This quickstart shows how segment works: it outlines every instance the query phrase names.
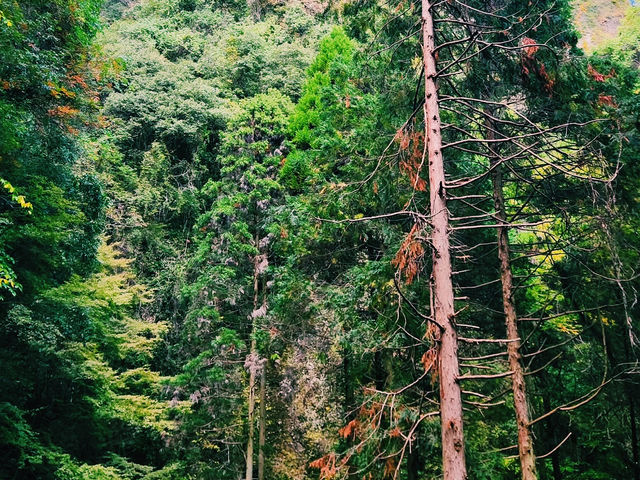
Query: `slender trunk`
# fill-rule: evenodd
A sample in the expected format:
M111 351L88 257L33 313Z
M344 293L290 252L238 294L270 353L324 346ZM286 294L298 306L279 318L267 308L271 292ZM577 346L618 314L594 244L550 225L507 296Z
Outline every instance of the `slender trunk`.
M506 332L508 341L507 348L510 369L513 373L511 377L518 437L518 443L522 480L536 480L537 476L531 429L529 423L529 418L526 389L520 349L520 341L517 322L517 314L513 294L513 275L510 262L510 249L503 190L502 169L500 164L496 165L497 159L492 157L491 161L493 169L493 195L497 219L501 225L497 230L498 244L498 252L502 289L503 308L505 316ZM488 119L487 139L494 140L494 134L492 122Z
M551 456L553 476L553 480L562 480L563 476L560 466L560 457L559 450L556 450ZM557 423L553 421L549 422L548 433L550 437L551 441L550 448L554 448L556 444L557 445L559 437L557 433ZM545 411L549 411L552 409L551 402L547 395L543 395L543 407Z
M554 480L562 480L563 476L560 464L559 454L555 451L552 455L552 466L553 470Z
M619 251L618 246L612 234L609 221L602 221L602 228L608 240L612 263L614 268L615 282L620 292L625 320L624 326L621 324L623 332L624 352L625 362L639 361L634 353L634 346L636 346L636 339L633 329L632 321L629 310L629 305L626 290L623 284L623 262L619 255ZM624 387L627 398L627 402L629 410L631 442L633 469L634 480L640 480L640 455L638 444L637 429L634 398L630 385L626 384ZM618 214L615 204L615 195L611 191L607 201L606 208L613 220ZM608 348L609 355L612 357L613 353ZM617 362L612 361L613 365L617 365Z
M631 385L625 383L624 387L626 395L629 412L632 456L634 480L640 480L640 454L638 446L638 440L635 407L634 397ZM625 361L627 362L638 361L632 356L634 337L626 304L626 295L623 287L620 281L617 282L623 295L623 300L625 304L625 314L627 322L623 327L623 334ZM621 276L621 270L619 266L616 272L618 280ZM618 363L613 362L615 366ZM616 259L619 261L616 254Z
M252 18L254 22L259 22L261 19L261 8L260 1L258 0L249 0L248 3L249 8L251 12Z
M629 410L630 422L632 455L634 480L640 480L640 457L638 447L638 442L635 405L631 392L627 388L627 401Z
M421 456L419 448L413 447L410 452L407 459L407 480L420 480L420 476L419 472L420 468L423 464L423 460ZM414 432L416 440L416 446L420 444L418 442L420 437L420 425L418 425Z
M249 359L249 381L248 404L248 423L249 427L246 456L246 471L245 480L253 480L253 465L255 418L255 389L257 361L257 344L255 336L256 330L256 318L252 315L252 322L251 343ZM254 290L253 311L255 312L258 308L258 303L259 295L258 291L259 281L259 267L260 255L256 255L254 259ZM259 245L257 236L255 240L255 246Z
M422 0L422 25L425 92L424 114L426 151L429 169L430 211L433 228L431 239L433 249L434 309L435 321L443 327L439 333L438 371L440 386L440 406L443 465L443 480L463 480L467 478L465 459L463 428L463 414L460 383L458 382L459 370L457 333L455 329L455 316L449 238L449 217L446 205L444 163L441 149L442 145L441 128L437 93L434 25L429 0Z
M257 347L255 339L252 339L251 344L251 363L249 367L249 387L248 410L248 420L249 427L246 456L246 471L245 480L253 480L253 461L254 443L253 445L254 435L255 407L255 379L256 375L254 363Z
M638 446L638 441L635 405L631 384L624 383L624 387L627 399L627 403L629 411L632 456L634 480L640 480L640 454ZM623 334L625 361L628 362L635 360L632 355L633 349L633 340L634 336L628 324L623 327ZM625 306L625 314L627 314L626 304ZM617 365L614 359L612 363ZM613 352L611 352L610 356L613 356ZM617 271L618 276L621 272ZM624 289L621 289L624 294Z
M266 369L267 365L265 362L262 366L260 379L259 400L259 442L258 465L258 480L264 480L264 450L266 430L266 394L265 396L266 388Z
M265 460L264 455L264 448L266 441L266 377L268 360L264 359L261 365L260 387L259 394L259 440L258 463L258 480L264 480L264 464ZM266 279L263 279L262 290L262 307L265 316L267 311L267 284Z

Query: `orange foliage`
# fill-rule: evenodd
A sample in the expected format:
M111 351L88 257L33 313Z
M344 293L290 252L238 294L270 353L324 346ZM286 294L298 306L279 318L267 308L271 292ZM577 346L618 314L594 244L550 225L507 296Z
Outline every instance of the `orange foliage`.
M424 338L430 340L434 340L439 332L437 327L434 323L430 322L429 322L425 333Z
M392 438L396 438L401 436L402 435L401 430L397 427L396 427L389 432L389 436Z
M365 405L362 405L359 411L359 416L364 420L368 420L368 427L373 430L376 430L378 427L378 423L377 419L383 407L381 403L374 401L369 408Z
M51 88L50 92L53 97L58 98L60 95L60 93L51 82L47 82L49 83L47 85Z
M422 240L418 238L419 229L417 224L415 224L404 241L392 262L393 266L397 267L401 275L405 276L405 282L407 285L411 284L420 271L422 262L425 252Z
M400 144L400 149L405 151L409 144L409 135L407 135L403 129L399 129L401 130L398 130L394 138L394 140Z
M83 88L84 90L88 90L88 85L83 77L77 74L73 75L70 75L68 79L71 86L79 86Z
M342 427L339 431L339 435L343 438L348 439L346 438L350 437L356 438L360 424L357 419L352 419L346 426Z
M370 408L363 405L360 409L359 414L364 417L368 417L366 418L371 419L377 414L376 404L374 403Z
M588 68L587 70L589 75L597 82L604 82L608 79L614 77L616 73L614 68L612 68L609 73L610 74L604 75L602 74L593 68L591 64L588 64Z
M77 94L74 92L69 90L62 86L60 87L56 86L53 82L50 81L46 83L50 90L51 95L56 98L58 98L62 95L68 98L74 98Z
M330 453L316 460L312 461L309 465L311 468L315 468L320 470L320 480L329 480L335 477L337 473L336 464L336 457L335 453Z
M555 82L549 75L546 70L545 65L541 63L538 71L539 75L542 79L543 80L545 85L545 88L550 94L552 90L555 83Z
M421 358L421 362L423 365L425 372L428 372L434 365L436 361L437 355L436 351L433 349L431 349L426 352L425 352Z
M602 106L606 105L612 107L617 108L618 106L614 99L613 95L608 95L600 94L598 98L598 104Z
M536 43L538 43L533 39L528 37L524 37L521 43L523 52L521 61L523 73L528 76L531 72L532 69L542 81L547 92L551 93L555 84L555 80L548 73L544 64L536 59L535 55L540 48Z
M65 105L61 105L63 106L58 106L47 111L50 116L62 118L70 118L75 116L79 114L79 110L72 107Z
M280 335L280 331L276 328L275 327L271 327L269 330L269 334L271 339L273 339L279 336Z
M76 93L72 91L67 90L65 87L60 87L60 91L68 98L74 98L76 95Z
M438 359L438 353L436 348L432 348L425 352L421 358L421 362L423 365L425 372L431 371L431 382L434 383L437 378L438 373L438 369L436 367Z
M524 55L529 58L533 58L533 57L540 47L536 45L538 43L533 39L528 37L524 37L522 41Z
M384 478L387 478L392 477L395 472L396 468L396 463L394 458L388 458L386 461L384 470L383 475Z
M399 166L400 170L410 178L413 188L418 191L426 191L427 184L425 180L420 177L421 170L423 165L424 157L424 134L421 132L408 133L401 129L396 133L395 140L399 145L401 151L406 151L411 146L411 151L400 161Z
M99 128L106 128L110 126L110 124L109 120L106 116L102 115L101 114L98 118L97 125L95 125Z

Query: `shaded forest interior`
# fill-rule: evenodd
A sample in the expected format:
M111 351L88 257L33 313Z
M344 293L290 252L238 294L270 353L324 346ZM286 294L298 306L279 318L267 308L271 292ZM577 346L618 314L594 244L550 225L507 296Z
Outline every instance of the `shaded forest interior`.
M640 8L625 0L344 0L0 0L0 478L51 480L465 480L640 480L640 339L638 332L640 309Z

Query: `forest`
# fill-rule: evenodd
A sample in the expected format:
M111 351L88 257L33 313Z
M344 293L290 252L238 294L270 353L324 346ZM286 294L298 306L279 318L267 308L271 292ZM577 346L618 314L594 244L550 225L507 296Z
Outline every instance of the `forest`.
M640 5L621 0L0 0L0 480L640 480Z

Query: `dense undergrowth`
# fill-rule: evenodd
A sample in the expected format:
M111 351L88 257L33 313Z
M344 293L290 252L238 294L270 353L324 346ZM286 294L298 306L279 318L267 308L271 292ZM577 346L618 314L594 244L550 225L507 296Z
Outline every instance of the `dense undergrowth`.
M422 80L415 12L407 2L258 2L187 0L28 0L0 0L0 477L10 479L236 479L244 476L249 438L269 480L319 478L437 478L441 474L439 420L429 415L438 381L430 373L428 341L429 263L426 244L410 217L384 216L384 212L428 209L428 197L419 186L418 88ZM599 213L602 190L584 188L551 175L527 191L512 185L510 208L519 213L549 207L549 196L563 205L556 221L545 223L548 235L571 236L572 247L542 255L548 236L513 230L511 240L527 249L515 269L525 287L517 298L524 312L542 312L553 320L525 326L531 352L559 342L561 355L531 360L530 371L546 373L531 377L531 410L538 414L589 394L598 386L603 365L618 375L583 408L564 412L533 428L540 454L550 451L570 432L567 444L539 462L540 478L595 479L633 478L637 379L623 372L637 360L637 346L624 326L637 323L638 201L638 17L630 8L619 35L588 58L577 47L567 2L561 2L536 34L548 38L554 52L537 54L542 67L527 69L529 58L504 56L494 83L532 109L539 124L596 118L615 124L615 133L586 129L564 146L594 134L602 159L624 166L607 188L616 201ZM496 408L466 410L468 463L474 479L514 479L518 474L517 461L501 450L516 441L507 377L492 384L471 384L478 397L498 400ZM486 248L490 233L454 234L457 244L478 245L481 252L468 266L461 257L459 286L486 283L490 288L474 293L459 321L484 327L492 338L504 337L493 250ZM481 87L489 74L473 63L458 87L465 93ZM461 155L451 171L474 175L478 160ZM397 455L411 437L412 450Z

